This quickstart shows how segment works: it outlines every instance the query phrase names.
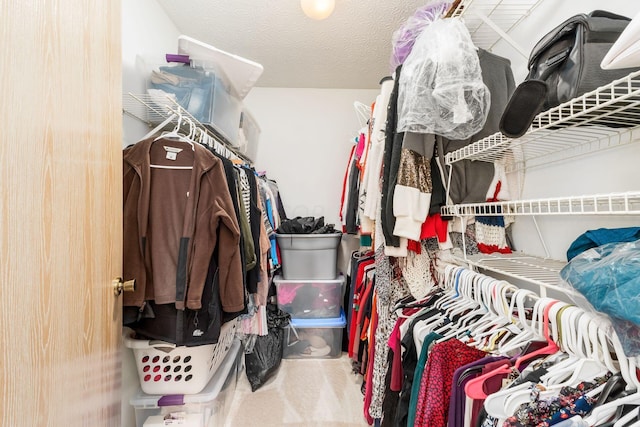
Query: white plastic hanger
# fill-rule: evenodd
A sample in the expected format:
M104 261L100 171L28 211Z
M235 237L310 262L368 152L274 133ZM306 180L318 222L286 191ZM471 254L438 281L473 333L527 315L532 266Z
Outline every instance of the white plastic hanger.
M608 420L620 405L640 405L640 392L636 392L629 395L608 402L593 409L589 416L583 419L591 426L595 426Z
M359 101L354 101L354 108L358 122L360 128L366 128L367 124L371 117L372 112L370 107Z
M614 423L613 427L623 427L625 426L632 421L636 419L640 413L640 407L632 409L628 414L627 414L623 416L617 421ZM635 426L639 424L639 422L635 422L637 423L629 424L629 427L631 427Z
M182 134L181 131L181 127L183 123L183 118L181 114L179 114L177 124L171 132L164 133L155 139L154 141L157 141L161 139L177 139L190 145L193 151L195 151L195 146L193 141L189 137ZM192 121L188 119L184 119L187 123L189 125L190 133L195 125L194 125Z
M168 117L164 121L154 128L144 136L140 140L145 140L155 135L171 122L177 118L177 114L172 114Z
M174 129L170 132L164 133L156 138L154 142L158 141L162 139L176 139L180 141L188 143L191 147L192 151L195 151L195 144L191 138L180 133L181 127L183 122L183 118L181 114L177 115L178 120L176 125ZM162 165L150 164L150 168L158 169L179 170L191 170L194 168L191 166L180 166ZM190 131L190 135L196 127L192 121L187 119L187 123L189 126ZM173 117L177 116L174 113Z
M606 70L636 67L640 66L640 11L631 21L619 36L615 43L611 47L604 57L601 63L601 68Z

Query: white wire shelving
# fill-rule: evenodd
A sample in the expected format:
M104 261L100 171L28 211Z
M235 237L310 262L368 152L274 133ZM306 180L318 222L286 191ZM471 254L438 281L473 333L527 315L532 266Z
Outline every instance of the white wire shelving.
M187 111L183 108L170 96L158 96L146 94L139 94L127 93L123 95L123 113L147 124L150 128L161 124L174 115L177 117L181 116L187 119L183 125L186 126L189 121L204 132L215 142L214 149L222 155L228 158L237 158L250 164L252 160L244 154L211 125L203 124ZM165 123L167 126L171 123Z
M442 207L442 215L465 217L480 215L485 216L531 216L545 251L548 256L548 251L535 217L557 215L563 216L590 215L640 215L640 192L625 192L595 195L561 197L541 199L450 205ZM517 253L512 254L493 254L465 255L458 257L460 262L475 267L495 272L540 286L541 295L546 293L546 288L553 288L566 294L572 293L567 289L556 286L560 283L559 272L566 263L561 261Z
M460 257L456 257L459 263L468 265L475 268L490 271L496 273L518 280L534 284L539 287L539 295L543 297L547 295L547 290L551 289L568 295L575 296L580 294L566 287L560 287L561 281L559 273L566 264L566 262L545 258L537 257L517 252L512 254L485 254L467 255L466 258Z
M516 46L509 37L507 33L529 15L533 9L540 4L541 0L462 0L454 5L448 16L457 17L462 17L471 35L473 41L476 46L490 50L499 40L503 39ZM518 48L526 58L527 53Z
M507 153L512 153L522 161L507 163L507 173L548 162L550 156L556 161L637 141L638 127L640 123L640 71L636 71L624 77L549 110L538 115L525 135L516 139L508 138L499 132L453 152L444 155L447 166L464 159L492 162L500 159Z
M490 216L500 216L504 215L521 216L568 215L640 215L640 192L625 192L623 193L616 193L593 195L560 197L540 199L461 204L444 206L441 211L443 215L452 216L473 216L477 215Z

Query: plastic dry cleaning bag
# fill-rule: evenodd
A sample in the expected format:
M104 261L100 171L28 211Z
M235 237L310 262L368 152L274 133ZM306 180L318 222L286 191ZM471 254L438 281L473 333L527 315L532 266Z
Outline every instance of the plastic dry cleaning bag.
M416 39L426 27L436 20L440 19L450 8L451 2L447 1L430 3L416 10L414 14L397 30L392 34L392 51L391 62L392 71L396 69L398 65L403 64L413 47Z
M575 300L576 304L586 310L593 310L607 314L611 319L613 327L621 341L625 354L630 357L640 355L640 342L637 338L640 334L640 240L622 243L608 243L595 248L588 249L575 257L561 270L560 275L564 281L563 285L576 290L585 297L586 301Z
M459 18L439 19L425 28L416 41L401 70L399 85L397 132L436 133L450 139L466 139L477 133L483 128L490 105L490 93L483 81L477 52L466 27Z

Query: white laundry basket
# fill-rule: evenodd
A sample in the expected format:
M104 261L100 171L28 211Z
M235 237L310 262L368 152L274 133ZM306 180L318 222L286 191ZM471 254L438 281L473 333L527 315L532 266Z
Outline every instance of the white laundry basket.
M142 390L148 394L164 395L169 394L195 394L201 392L215 373L231 347L236 331L237 321L233 320L222 325L218 343L191 347L181 346L158 340L141 340L133 338L134 332L126 327L124 331L124 345L133 350Z

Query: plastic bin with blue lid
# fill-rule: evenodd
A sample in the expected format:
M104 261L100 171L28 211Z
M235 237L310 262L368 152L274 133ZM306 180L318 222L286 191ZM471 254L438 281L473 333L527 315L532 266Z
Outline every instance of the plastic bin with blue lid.
M340 357L342 350L342 334L346 324L345 311L341 311L340 317L333 318L313 319L291 319L290 324L285 329L285 344L282 358L295 359L310 358L314 359L323 358L336 358Z

